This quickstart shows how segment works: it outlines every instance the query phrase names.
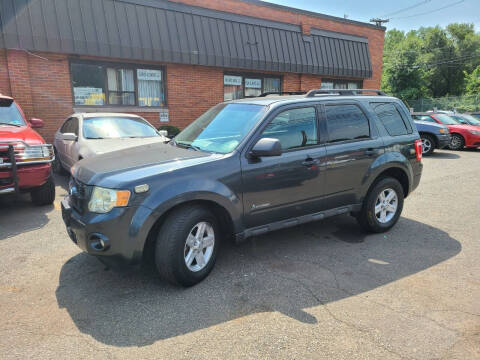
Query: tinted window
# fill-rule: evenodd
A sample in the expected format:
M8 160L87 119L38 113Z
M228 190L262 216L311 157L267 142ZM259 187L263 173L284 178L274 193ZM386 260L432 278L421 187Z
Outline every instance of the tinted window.
M61 133L74 133L73 120L73 118L68 118L62 126L60 130ZM77 124L77 130L78 128L78 122Z
M354 105L328 105L326 108L326 112L329 136L329 142L334 142L358 139L369 138L370 134L369 123L367 118L358 106Z
M374 110L382 123L385 127L389 135L393 136L406 135L408 132L405 124L400 114L394 104L390 103L372 103Z
M429 116L423 115L417 115L416 114L415 119L422 121L431 122L436 123L436 121Z
M435 114L435 118L439 120L442 124L449 125L457 125L460 123L448 115L442 114Z
M306 146L318 144L316 112L314 107L287 110L278 115L271 121L262 134L262 138L274 138L279 140L283 150L305 147Z
M141 118L117 117L98 117L96 118L86 118L83 122L83 136L88 139L120 138L149 137L154 137L159 135L154 128Z

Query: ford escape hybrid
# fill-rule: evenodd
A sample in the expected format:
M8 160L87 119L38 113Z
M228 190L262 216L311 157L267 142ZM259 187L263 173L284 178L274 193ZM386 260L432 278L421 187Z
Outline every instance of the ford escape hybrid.
M422 144L414 123L402 102L377 90L311 90L308 94L292 96L271 95L222 103L212 108L187 127L168 144L156 143L100 155L94 158L82 160L73 167L68 196L62 202L62 212L69 236L83 250L112 265L130 265L149 259L154 261L161 276L173 283L190 287L205 278L213 268L220 243L232 237L239 241L249 237L343 213L351 213L368 232L385 232L395 225L401 215L404 199L419 185L422 169Z

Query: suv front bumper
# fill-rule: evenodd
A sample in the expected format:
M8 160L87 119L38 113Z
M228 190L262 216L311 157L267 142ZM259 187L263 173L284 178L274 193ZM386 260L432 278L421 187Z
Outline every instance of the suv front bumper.
M441 149L445 148L450 144L451 140L451 134L440 134L442 135L437 135L438 144L438 148Z
M138 262L141 258L144 240L140 234L134 235L130 234L132 220L139 207L133 207L115 208L110 212L106 214L96 214L87 212L83 215L78 212L71 206L68 195L61 203L62 217L66 226L68 235L77 246L84 251L99 258L103 262L109 266L120 267L131 265Z

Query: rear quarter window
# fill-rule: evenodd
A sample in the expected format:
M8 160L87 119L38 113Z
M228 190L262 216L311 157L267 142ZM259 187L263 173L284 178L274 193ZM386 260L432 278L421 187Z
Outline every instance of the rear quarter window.
M368 119L360 108L356 105L344 104L346 105L326 105L325 107L329 139L328 143L353 140L365 139L370 137L370 128Z
M406 135L412 132L411 127L406 125L406 120L401 114L399 110L394 103L372 103L370 104L381 122L384 126L390 136L395 136Z

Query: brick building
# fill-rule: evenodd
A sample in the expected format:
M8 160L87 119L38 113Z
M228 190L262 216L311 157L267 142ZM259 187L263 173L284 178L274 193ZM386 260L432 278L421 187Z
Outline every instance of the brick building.
M266 91L292 91L316 88L380 88L385 28L359 22L253 0L42 0L0 0L0 92L14 97L28 116L42 118L46 125L40 132L49 142L64 119L73 112L110 111L135 113L147 118L153 125L170 124L183 128L211 106L222 101L242 97L255 96Z

